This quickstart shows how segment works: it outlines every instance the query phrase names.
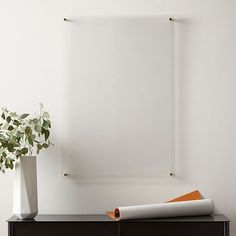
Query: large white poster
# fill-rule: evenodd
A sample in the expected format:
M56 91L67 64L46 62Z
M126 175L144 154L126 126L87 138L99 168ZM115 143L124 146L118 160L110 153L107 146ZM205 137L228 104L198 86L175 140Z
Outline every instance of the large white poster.
M65 70L64 77L63 113L62 118L63 131L62 144L62 169L72 177L83 179L125 179L154 178L168 176L172 172L174 157L174 81L173 54L174 48L173 25L168 16L83 16L69 19L64 22L64 30L63 34L64 40L63 53Z

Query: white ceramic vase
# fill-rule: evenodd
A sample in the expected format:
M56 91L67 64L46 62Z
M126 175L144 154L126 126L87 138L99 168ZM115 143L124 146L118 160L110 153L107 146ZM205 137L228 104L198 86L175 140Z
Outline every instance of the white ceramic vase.
M19 157L15 164L14 188L13 203L13 214L17 216L18 218L23 219L32 219L37 215L38 211L38 207L37 186L37 177L36 156L21 156L23 157Z

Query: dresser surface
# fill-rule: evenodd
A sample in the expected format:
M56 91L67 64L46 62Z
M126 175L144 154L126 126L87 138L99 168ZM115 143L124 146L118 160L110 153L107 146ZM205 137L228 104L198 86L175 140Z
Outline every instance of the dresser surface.
M185 217L161 219L135 220L115 221L105 215L84 215L37 215L34 220L21 220L14 216L8 220L8 236L69 236L71 235L76 236L157 236L229 236L229 219L223 215L218 215L195 217Z

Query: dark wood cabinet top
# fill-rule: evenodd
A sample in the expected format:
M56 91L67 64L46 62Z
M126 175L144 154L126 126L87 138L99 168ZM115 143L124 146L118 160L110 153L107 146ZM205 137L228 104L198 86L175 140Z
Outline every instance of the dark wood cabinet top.
M104 214L85 214L75 215L77 214L71 215L60 215L58 214L54 215L40 214L36 216L34 220L21 220L16 217L17 216L13 216L7 221L10 222L62 222L110 222L117 223L117 221L115 221L106 215ZM181 217L160 219L131 220L119 221L122 222L174 222L229 222L229 219L225 216L221 214L213 214L215 215L207 216L183 217Z

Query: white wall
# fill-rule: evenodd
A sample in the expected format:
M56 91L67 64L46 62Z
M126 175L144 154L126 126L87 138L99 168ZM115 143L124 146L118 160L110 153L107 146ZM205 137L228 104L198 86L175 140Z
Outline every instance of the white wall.
M40 213L101 213L118 205L163 201L179 194L199 188L205 196L211 197L215 201L218 212L225 213L232 221L232 235L236 235L236 207L234 201L236 197L234 173L236 150L235 146L236 132L235 122L236 118L236 69L235 65L236 49L236 30L234 16L236 2L232 0L104 0L36 0L11 0L5 1L1 0L0 5L0 105L19 111L27 109L34 111L40 101L44 102L49 111L53 115L54 131L52 137L56 145L53 149L40 155L38 159L39 194L39 207ZM60 99L62 79L61 36L62 18L87 13L91 14L96 13L136 13L173 14L177 20L176 25L176 73L179 89L179 141L178 156L176 161L178 178L170 180L164 180L132 182L96 182L76 182L60 177L60 139L61 135L60 124ZM12 173L0 176L0 235L7 235L7 227L5 220L11 216L12 206Z

